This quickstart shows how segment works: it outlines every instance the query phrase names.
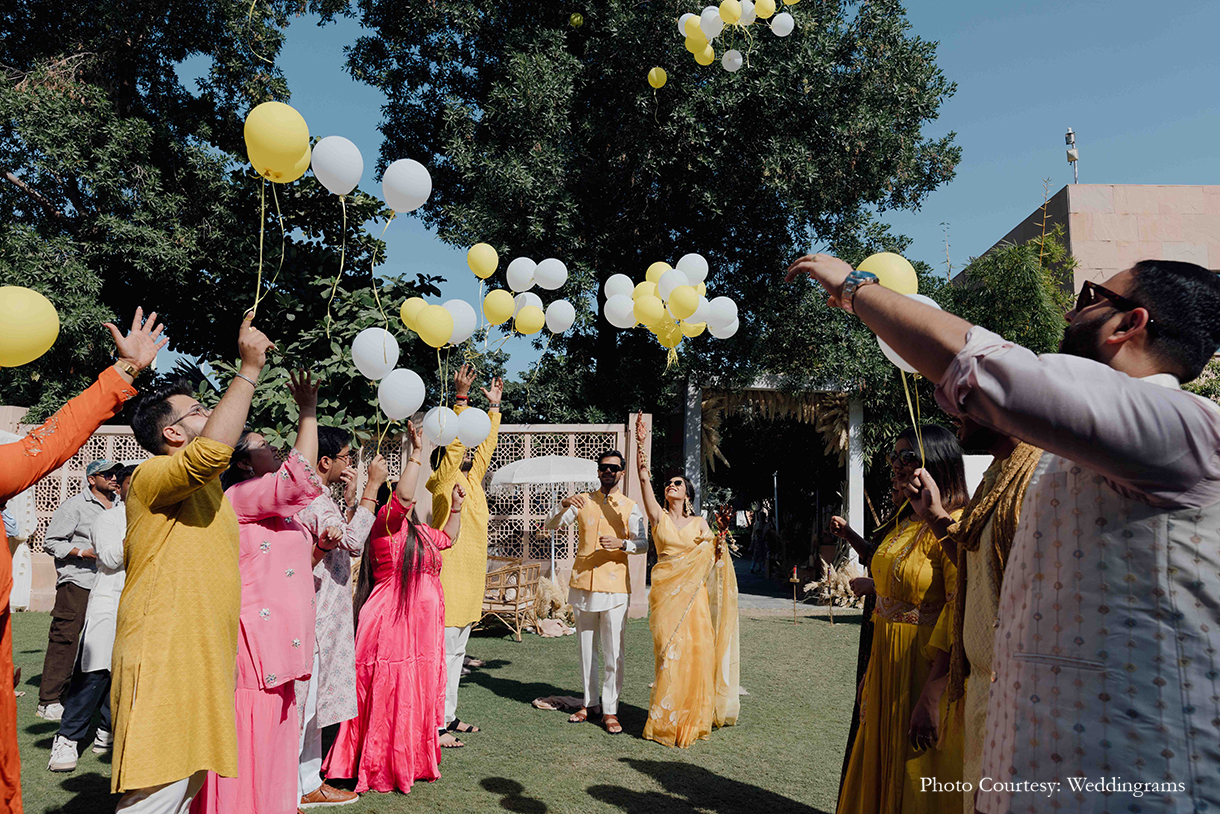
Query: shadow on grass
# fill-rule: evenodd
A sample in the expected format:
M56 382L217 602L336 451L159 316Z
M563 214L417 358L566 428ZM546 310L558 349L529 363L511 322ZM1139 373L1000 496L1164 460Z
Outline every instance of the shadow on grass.
M464 677L465 681L478 685L503 698L529 705L533 700L540 697L569 695L578 697L582 694L578 690L562 689L551 684L539 682L524 682L486 674L479 670L475 670L468 676ZM625 703L620 698L618 716L624 730L623 734L640 739L644 725L647 719L647 710Z
M520 814L546 814L548 807L541 800L523 795L524 787L517 781L501 777L488 777L479 782L485 790L494 794L503 795L499 805L506 810Z
M622 758L621 762L654 779L664 788L664 792L641 792L613 785L593 785L586 790L592 798L617 807L628 814L654 814L661 811L682 814L752 814L761 811L782 812L786 814L828 814L818 809L808 806L764 788L723 777L699 766L680 762L665 762Z
M118 803L119 795L110 794L110 778L96 772L72 774L60 783L60 787L75 796L62 806L45 810L45 814L94 814L98 812L112 811Z

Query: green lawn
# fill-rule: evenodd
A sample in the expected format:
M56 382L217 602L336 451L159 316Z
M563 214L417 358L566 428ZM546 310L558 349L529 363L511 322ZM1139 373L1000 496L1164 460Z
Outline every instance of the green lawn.
M794 627L790 616L742 617L742 684L750 693L742 699L741 722L686 750L673 750L641 739L653 667L647 620L632 620L627 630L627 680L619 711L626 733L613 738L591 724L569 725L564 714L534 710L528 703L537 696L580 693L575 639L546 640L528 634L520 644L495 632L475 632L469 650L489 664L463 680L458 714L486 731L466 737L467 749L445 751L440 782L416 785L410 795L369 793L343 812L522 812L529 814L700 812L711 814L811 814L833 811L853 694L859 614L832 626L823 617L807 617ZM112 812L116 798L109 797L109 755L100 760L87 749L73 774L52 774L45 769L57 724L36 719L37 686L49 622L47 614L22 613L14 615L14 654L26 695L17 700L26 812Z

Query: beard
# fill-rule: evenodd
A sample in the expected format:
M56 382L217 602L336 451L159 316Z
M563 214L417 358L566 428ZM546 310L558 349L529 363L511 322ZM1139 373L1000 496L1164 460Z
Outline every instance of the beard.
M1110 315L1103 315L1086 321L1078 318L1066 326L1058 353L1070 355L1095 361L1102 361L1099 354L1101 330Z
M473 464L473 460L467 459L461 463L460 468L460 472L467 473L471 471Z

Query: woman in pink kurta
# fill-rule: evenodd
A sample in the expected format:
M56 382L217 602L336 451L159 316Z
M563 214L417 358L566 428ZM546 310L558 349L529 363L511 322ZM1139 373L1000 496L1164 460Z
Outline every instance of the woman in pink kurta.
M246 432L233 453L225 494L239 520L239 564L241 591L235 701L239 770L236 778L221 777L211 772L191 805L191 814L294 814L297 810L297 769L300 726L293 682L310 677L314 644L314 590L312 574L312 536L292 518L322 493L322 484L314 469L317 449L315 421L316 387L294 377L292 391L302 412L296 445L282 465L262 435Z
M413 497L420 469L418 455L423 435L409 423L412 451L394 494L379 512L361 566L357 595L356 661L358 717L343 722L323 768L328 778L356 778L356 791L409 791L415 780L438 780L440 755L439 735L444 729L445 666L444 657L444 599L439 577L441 565L440 551L451 546L458 533L465 492L459 484L453 488L450 516L442 531L434 530L414 516Z

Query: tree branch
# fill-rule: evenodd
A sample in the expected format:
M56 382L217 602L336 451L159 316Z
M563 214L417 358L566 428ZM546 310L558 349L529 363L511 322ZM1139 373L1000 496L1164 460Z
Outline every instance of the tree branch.
M63 224L71 226L73 222L48 199L20 178L10 171L5 171L3 177L41 205L50 215Z

